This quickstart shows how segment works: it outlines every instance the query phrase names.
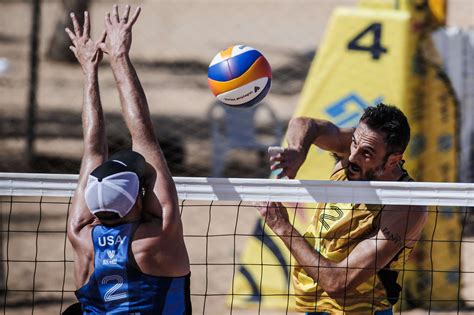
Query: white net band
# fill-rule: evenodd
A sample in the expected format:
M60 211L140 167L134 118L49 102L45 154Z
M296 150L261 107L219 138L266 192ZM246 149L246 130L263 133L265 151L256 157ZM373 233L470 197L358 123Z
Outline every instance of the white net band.
M365 182L348 182L293 180L218 178L185 177L174 177L179 199L184 200L246 201L264 201L297 202L307 203L312 202L340 202L373 204L451 206L474 207L474 184L468 183L403 182L383 182L379 181ZM77 185L78 175L48 174L0 173L0 196L47 196L68 197L72 196Z

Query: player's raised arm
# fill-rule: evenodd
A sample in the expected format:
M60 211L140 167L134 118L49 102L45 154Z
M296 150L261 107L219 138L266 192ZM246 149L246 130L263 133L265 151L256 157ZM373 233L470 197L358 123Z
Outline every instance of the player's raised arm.
M84 74L83 81L84 86L83 99L82 119L84 144L79 181L72 203L71 214L69 218L68 227L69 235L73 244L82 228L93 220L93 215L88 211L84 196L84 190L87 183L88 176L90 172L107 158L107 148L104 119L100 99L98 77L98 66L102 58L102 53L98 45L105 40L105 31L96 43L90 37L90 21L88 12L84 12L84 24L82 30L79 24L74 13L70 14L74 27L74 32L67 28L66 31L72 42L70 48L76 57L82 68Z
M145 189L149 188L145 200L144 210L153 215L163 218L163 230L173 227L175 222L179 222L179 216L176 189L162 152L155 135L145 94L129 56L132 39L132 28L140 13L140 7L130 16L130 5L126 6L123 15L119 16L117 5L113 5L112 13L105 16L105 25L107 32L107 39L102 49L109 54L112 69L118 88L124 117L132 138L133 150L142 154L151 166L148 173L150 174Z
M311 145L313 144L322 149L333 153L342 158L347 158L350 154L350 148L352 136L354 128L340 128L329 121L304 117L297 117L290 120L287 132L287 137L288 147L277 153L272 155L270 159L272 170L282 169L278 176L280 178L284 177L293 178L295 177L299 169L305 160Z

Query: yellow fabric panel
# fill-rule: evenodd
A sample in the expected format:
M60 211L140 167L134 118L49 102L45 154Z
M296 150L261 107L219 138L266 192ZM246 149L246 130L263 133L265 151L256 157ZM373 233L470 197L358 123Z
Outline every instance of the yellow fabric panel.
M428 0L428 3L433 20L437 25L442 26L446 25L447 9L447 4L446 0Z
M435 181L452 182L457 180L457 103L449 81L442 71L440 64L440 59L434 47L430 37L425 37L422 43L418 45L419 49L417 57L418 63L412 81L419 85L417 118L418 128L412 135L412 141L414 145L410 151L410 158L419 161L418 166L415 170L417 179L424 181ZM417 247L414 255L417 259L411 262L406 268L414 271L406 272L403 278L404 295L409 297L421 307L436 309L457 308L461 279L459 279L461 235L461 216L460 209L443 207L439 209L429 207L430 213L427 224L422 235L422 240ZM402 304L401 308L408 308L410 305Z
M409 1L412 1L410 0L359 0L357 4L361 7L364 7L372 9L383 9L404 10L408 10L409 8Z
M334 13L329 23L325 40L312 64L303 88L300 100L294 116L304 116L328 119L346 126L355 126L364 108L382 100L388 103L395 104L403 109L407 106L407 95L409 71L409 14L406 12L387 10L376 11L368 9L338 8ZM334 162L329 154L313 147L298 174L298 179L328 179ZM348 49L348 44L369 27L375 24L380 24L381 30L380 45L388 51L377 58L367 51ZM357 42L363 46L368 46L374 43L374 31L369 31Z
M228 297L226 301L229 306L232 302L233 307L240 308L259 308L259 300L251 297L253 292L250 283L252 280L259 289L262 295L265 295L260 302L261 309L275 309L284 310L288 308L292 311L295 307L295 300L293 297L294 292L291 283L291 267L287 267L287 276L283 270L271 249L265 245L262 246L262 241L256 238L249 238L244 249L241 254L240 258L240 262L245 264L245 273L237 268L233 288L230 290L238 295ZM287 208L290 220L295 227L300 231L304 231L313 216L315 205L307 204L284 204ZM294 265L295 261L290 255L283 242L270 230L266 227L265 232L265 238L271 238L275 244L275 248L283 258L286 266ZM257 225L261 226L261 222L257 222ZM295 211L296 205L299 208ZM263 257L263 267L261 257ZM246 277L250 276L251 280Z
M359 6L373 9L384 9L403 10L412 12L423 15L423 20L428 21L424 26L434 27L446 25L447 8L447 4L446 0L359 0L358 3ZM423 3L427 2L427 6Z

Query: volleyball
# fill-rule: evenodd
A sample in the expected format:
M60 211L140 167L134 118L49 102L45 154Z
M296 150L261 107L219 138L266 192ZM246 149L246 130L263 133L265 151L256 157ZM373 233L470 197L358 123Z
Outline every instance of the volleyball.
M264 56L257 50L251 47L243 45L235 45L219 52L212 60L209 66L208 73L208 83L211 90L218 100L227 105L235 107L250 107L259 103L267 94L270 88L272 76L270 65Z

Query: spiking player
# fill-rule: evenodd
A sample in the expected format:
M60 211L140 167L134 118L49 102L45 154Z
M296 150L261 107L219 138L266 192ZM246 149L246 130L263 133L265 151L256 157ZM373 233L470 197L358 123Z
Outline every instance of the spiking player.
M90 38L90 23L87 11L82 31L75 16L71 14L75 31L67 30L73 44L70 48L74 53L84 72L84 91L83 118L84 149L78 187L74 196L68 226L68 236L74 248L75 283L78 289L76 293L84 314L191 314L190 295L190 271L189 260L184 242L176 189L154 132L145 94L129 57L132 35L131 30L139 15L140 8L129 18L130 6L126 6L123 16L119 18L117 5L113 6L112 14L107 13L105 20L105 31L100 40L94 43ZM132 138L132 151L120 152L109 159L105 133L105 127L99 93L98 68L103 53L107 53L119 92L123 115Z
M267 224L285 243L298 263L293 272L297 309L311 315L337 314L380 315L392 314L392 305L397 302L401 288L397 281L397 275L419 237L427 217L425 207L330 203L318 203L311 225L302 237L289 222L286 208L280 203L259 204L258 209ZM331 152L339 159L330 178L337 181L352 180L412 181L403 167L403 154L409 142L410 130L406 117L399 109L383 104L374 107L367 108L356 128L340 128L328 121L299 117L291 120L287 133L288 147L271 158L272 170L281 169L280 177L294 178L305 159L311 144Z

